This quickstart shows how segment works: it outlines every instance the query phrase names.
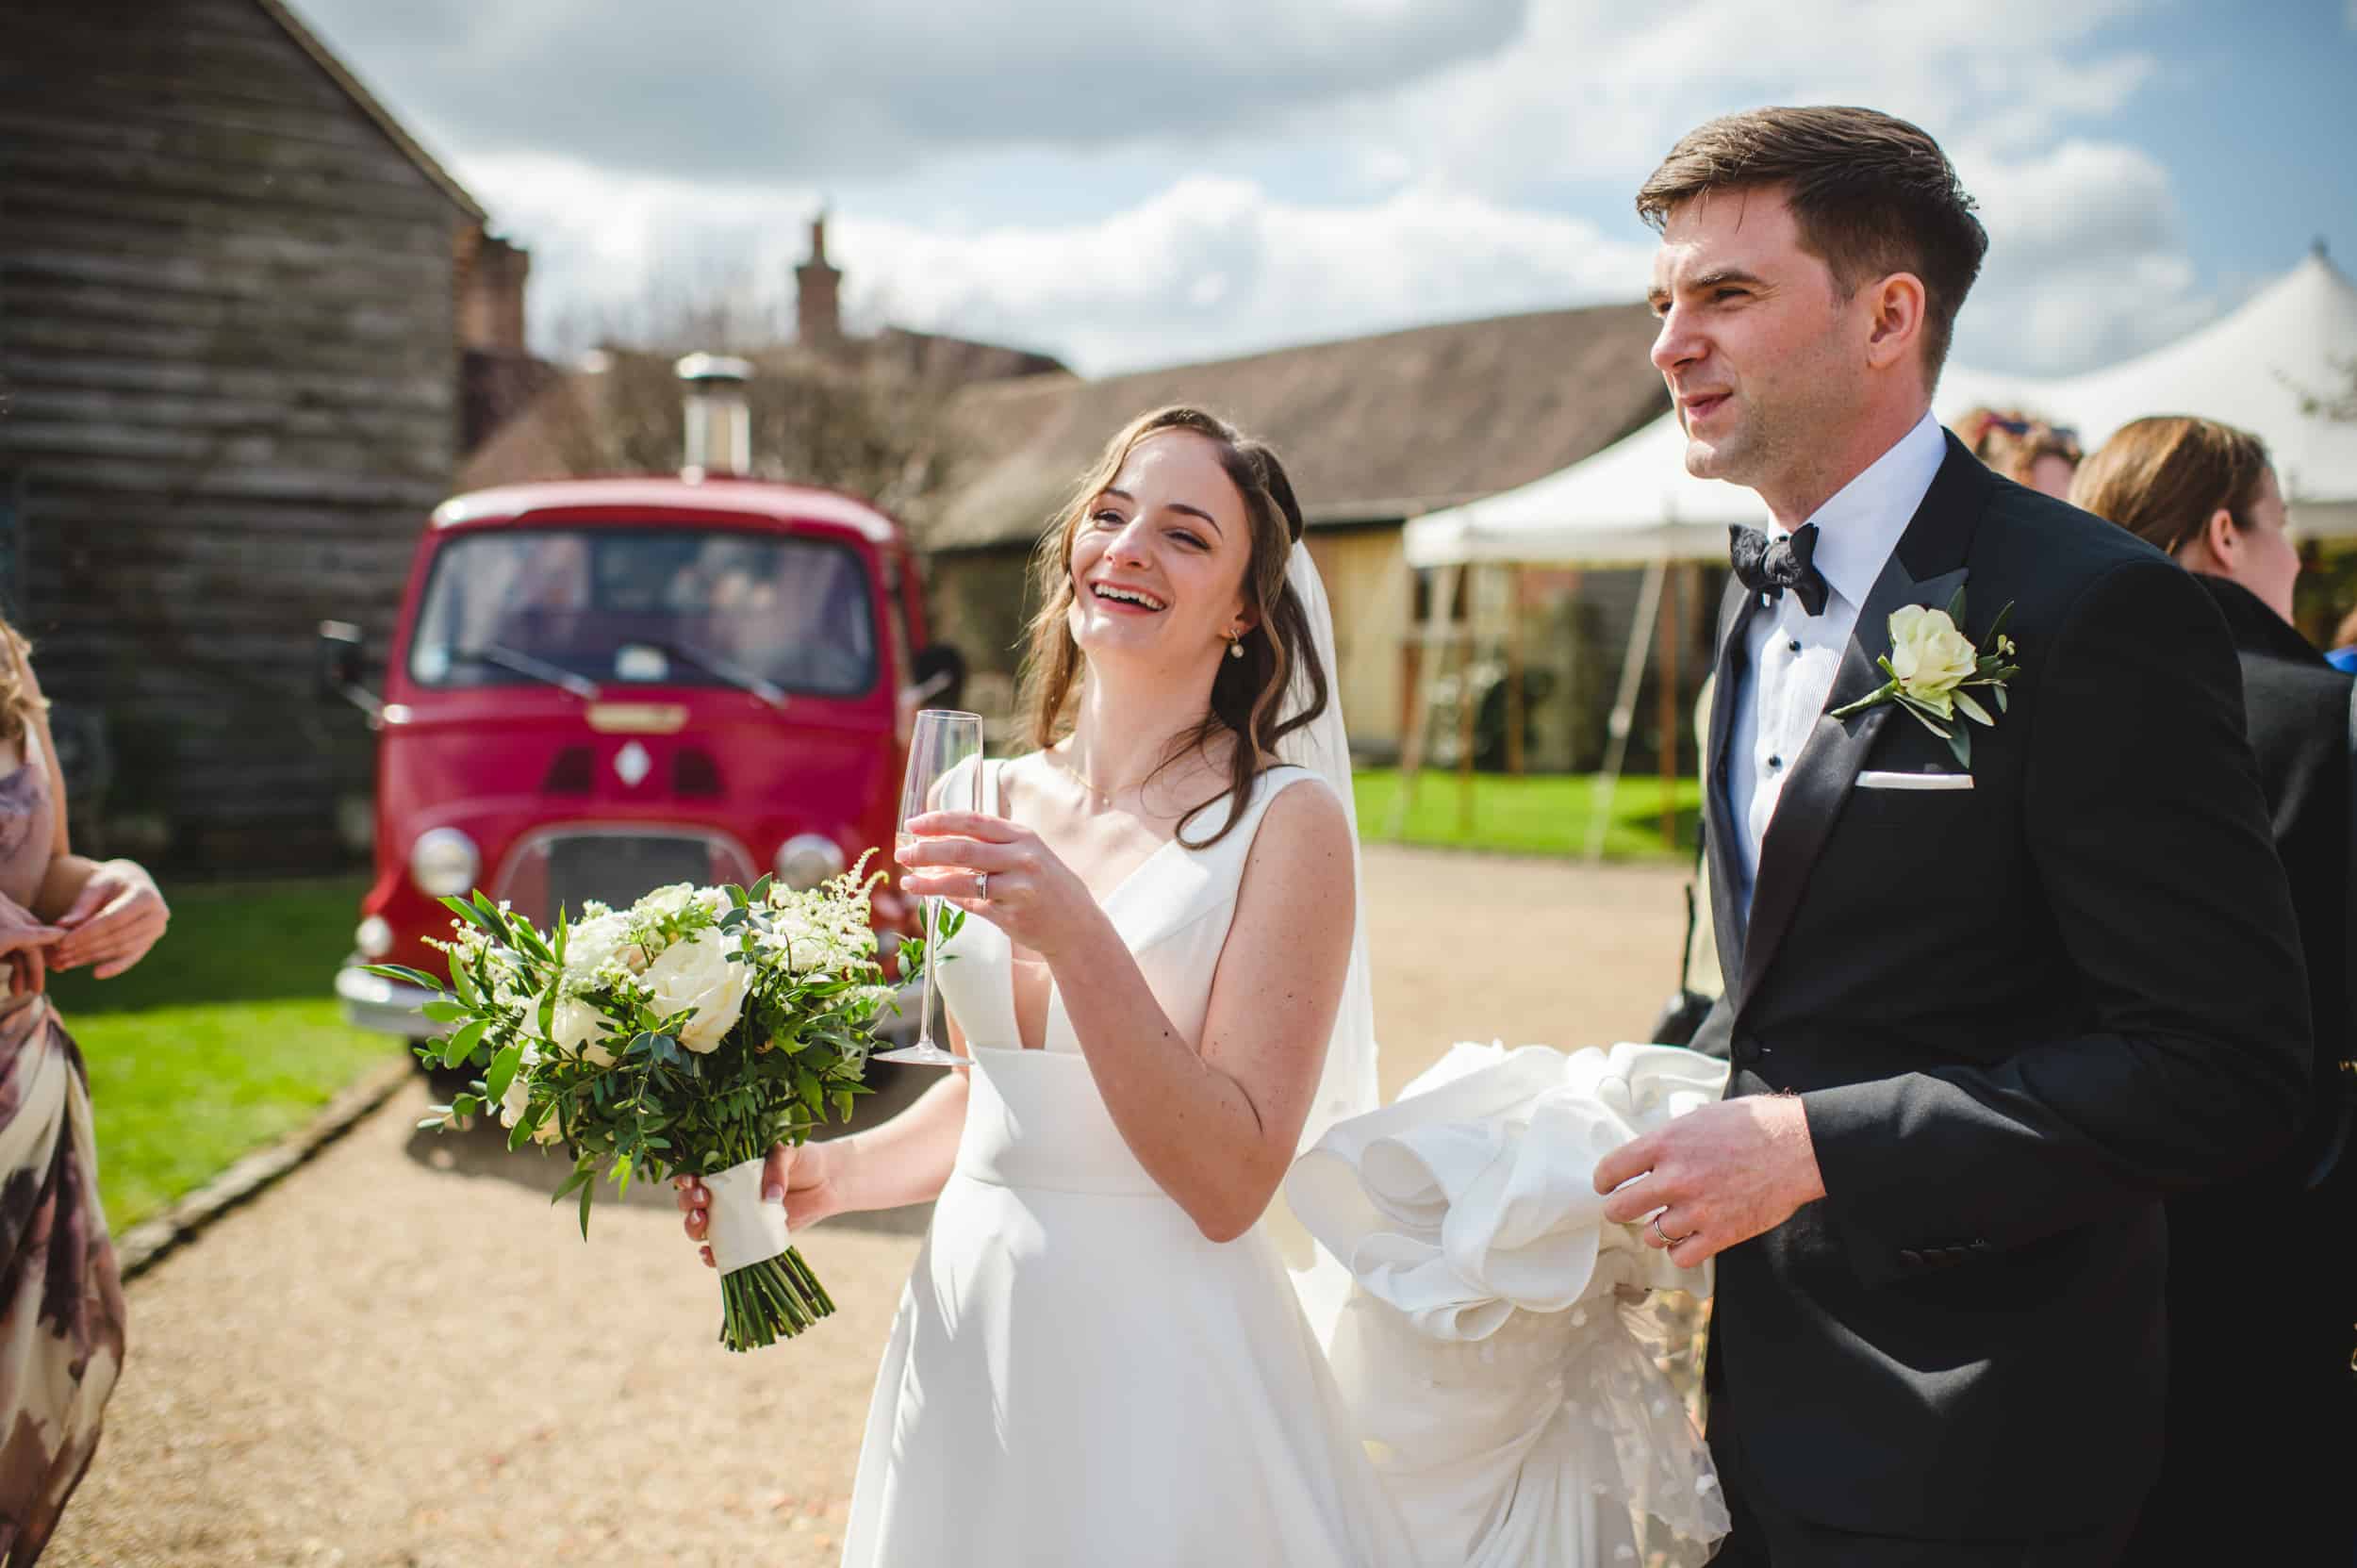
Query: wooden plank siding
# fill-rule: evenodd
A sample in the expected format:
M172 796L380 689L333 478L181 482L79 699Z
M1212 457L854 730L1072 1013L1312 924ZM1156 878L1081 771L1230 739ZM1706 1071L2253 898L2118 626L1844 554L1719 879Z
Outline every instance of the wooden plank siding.
M44 685L61 711L102 715L115 765L107 809L164 818L171 861L217 871L314 867L338 859L337 803L369 789L373 745L358 714L313 699L314 630L322 618L357 619L381 650L420 529L453 482L458 435L457 257L482 214L266 0L11 0L0 40L0 483L25 483L23 618Z
M1413 626L1414 574L1405 562L1403 532L1395 526L1310 531L1306 535L1329 601L1335 630L1337 668L1328 671L1332 699L1340 703L1353 746L1376 754L1392 754L1401 743L1402 629Z

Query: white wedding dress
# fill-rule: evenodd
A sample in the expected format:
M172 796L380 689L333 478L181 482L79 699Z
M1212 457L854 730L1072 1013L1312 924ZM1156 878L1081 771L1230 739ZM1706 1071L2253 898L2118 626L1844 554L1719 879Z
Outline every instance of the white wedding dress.
M1459 1047L1394 1106L1332 1125L1287 1180L1294 1209L1356 1279L1327 1353L1264 1226L1229 1244L1210 1243L1137 1163L1114 1125L1052 989L1042 1051L1019 1048L1007 938L974 917L946 945L938 982L976 1061L962 1144L898 1310L875 1387L847 1533L846 1568L1030 1568L1282 1563L1294 1568L1449 1568L1531 1563L1568 1568L1703 1560L1726 1521L1701 1443L1614 1287L1691 1287L1626 1228L1605 1224L1589 1176L1603 1150L1721 1091L1724 1068L1692 1053L1652 1046L1563 1053ZM1236 830L1204 851L1165 844L1113 890L1104 906L1174 1026L1197 1035L1254 834L1274 796L1316 775L1284 767L1263 774Z

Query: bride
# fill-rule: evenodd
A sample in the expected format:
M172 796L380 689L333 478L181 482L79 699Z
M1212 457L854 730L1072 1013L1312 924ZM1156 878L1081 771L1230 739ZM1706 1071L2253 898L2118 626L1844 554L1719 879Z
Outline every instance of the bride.
M1388 1110L1375 1111L1375 1052L1345 747L1327 692L1333 631L1290 483L1274 454L1197 410L1164 408L1120 431L1042 545L1028 664L1032 753L982 764L984 812L915 818L901 888L967 912L938 969L955 1048L973 1060L887 1123L847 1138L773 1151L766 1186L798 1230L839 1212L935 1202L876 1383L847 1535L845 1564L1423 1564L1700 1560L1725 1525L1699 1438L1647 1352L1646 1293L1693 1284L1603 1213L1589 1180L1599 1154L1717 1091L1723 1069L1681 1050L1458 1049ZM1294 1278L1265 1218L1281 1191L1329 1253ZM682 1178L687 1234L703 1239L708 1193Z

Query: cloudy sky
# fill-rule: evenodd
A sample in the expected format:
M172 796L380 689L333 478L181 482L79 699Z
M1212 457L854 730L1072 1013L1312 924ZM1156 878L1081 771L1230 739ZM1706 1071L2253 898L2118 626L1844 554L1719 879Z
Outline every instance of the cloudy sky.
M1715 113L1772 102L1863 102L1916 120L1944 141L1983 207L1993 255L1958 327L1959 362L2030 373L2077 371L2167 339L2231 305L2324 238L2346 270L2357 257L2357 0L1673 0L1643 8L1600 0L689 0L658 8L624 0L294 0L299 11L534 255L533 329L546 348L668 295L731 288L771 308L784 304L810 215L823 201L853 316L1037 346L1096 373L1446 320L1640 296L1654 241L1630 212L1630 193L1681 131Z

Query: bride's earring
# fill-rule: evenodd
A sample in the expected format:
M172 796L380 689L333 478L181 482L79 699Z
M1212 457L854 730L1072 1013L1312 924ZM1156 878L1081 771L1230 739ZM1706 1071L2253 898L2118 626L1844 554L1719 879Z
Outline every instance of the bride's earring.
M1228 640L1228 656L1231 659L1240 659L1244 655L1241 641L1241 634L1230 634Z

